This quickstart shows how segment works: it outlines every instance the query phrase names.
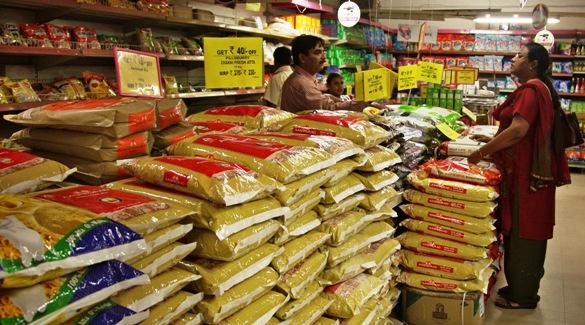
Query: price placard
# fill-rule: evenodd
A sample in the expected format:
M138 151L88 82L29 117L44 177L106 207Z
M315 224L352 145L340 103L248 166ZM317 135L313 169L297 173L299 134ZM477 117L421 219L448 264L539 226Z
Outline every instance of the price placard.
M419 71L419 80L435 84L442 84L444 65L434 63L430 62L422 61L418 63Z
M204 37L204 61L205 83L206 88L210 89L227 88L261 87L263 83L263 66L264 68L262 38L250 37L252 38L218 38Z
M417 83L419 79L418 72L418 65L408 65L399 67L398 72L398 91L415 88L417 87Z
M474 84L478 77L478 69L474 68L463 68L460 70L456 70L455 73L455 83L458 84Z
M460 137L460 134L453 130L450 126L445 123L441 123L437 125L436 124L437 129L442 133L449 138L449 139L454 140Z
M118 91L121 96L143 97L158 98L162 98L163 96L159 58L156 54L131 50L128 49L114 48L114 53L117 83L118 83Z

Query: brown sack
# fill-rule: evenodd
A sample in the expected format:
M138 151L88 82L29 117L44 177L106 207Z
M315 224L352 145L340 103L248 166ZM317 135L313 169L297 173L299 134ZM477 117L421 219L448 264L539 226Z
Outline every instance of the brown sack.
M187 107L182 99L161 99L156 101L156 118L157 122L156 127L157 130L163 130L184 120L187 111Z

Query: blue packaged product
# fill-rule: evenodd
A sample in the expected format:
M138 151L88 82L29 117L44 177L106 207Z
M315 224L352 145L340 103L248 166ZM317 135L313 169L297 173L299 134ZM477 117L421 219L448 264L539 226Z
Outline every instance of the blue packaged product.
M92 307L64 324L62 325L122 325L137 324L148 318L149 313L148 311L136 312L115 303L108 299Z

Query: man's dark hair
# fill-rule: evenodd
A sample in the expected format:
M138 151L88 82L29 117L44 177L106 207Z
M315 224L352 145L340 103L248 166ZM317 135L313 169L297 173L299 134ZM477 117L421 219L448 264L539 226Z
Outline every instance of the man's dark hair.
M327 77L327 78L326 82L328 86L329 85L337 78L339 78L343 80L342 76L340 74L333 72L334 73L330 73Z
M292 44L292 52L293 60L294 64L301 64L299 56L302 53L308 55L310 50L314 48L319 44L324 47L325 43L323 39L317 36L307 35L303 34L293 39Z
M281 47L276 48L273 54L274 60L274 64L278 66L280 66L291 65L292 61L291 50L288 48L283 46Z

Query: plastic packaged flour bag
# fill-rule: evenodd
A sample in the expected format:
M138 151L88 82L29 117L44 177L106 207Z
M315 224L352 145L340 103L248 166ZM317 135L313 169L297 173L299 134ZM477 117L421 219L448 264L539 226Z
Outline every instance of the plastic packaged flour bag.
M425 193L414 190L406 190L403 194L404 198L410 202L422 205L428 207L456 213L479 218L487 218L494 212L497 206L497 203L489 201L490 202L474 202L457 199L446 198L441 196L425 194Z
M294 117L296 115L289 112L266 106L258 105L235 105L231 106L228 106L212 108L206 111L189 116L186 120L190 123L194 122L209 121L236 122L235 123L243 124L246 128L255 130L268 128L272 125L285 121Z
M328 308L327 314L335 317L344 318L350 318L360 313L361 309L369 299L378 294L384 285L385 282L373 276L364 274L360 274L355 277L346 281L326 288L324 292L327 297L333 300L333 304Z
M481 202L492 201L497 199L499 195L496 189L491 186L481 185L477 185L455 181L452 181L435 178L421 178L415 173L408 174L408 182L418 190L428 194L438 195L443 197L459 199L468 201Z
M124 325L137 324L147 319L149 315L149 311L136 312L115 303L108 299L92 307L81 314L63 324L64 325L96 325L109 324Z
M431 160L421 166L421 170L424 172L421 177L425 177L431 175L442 178L482 185L498 185L501 179L501 173L493 163L482 161L476 165L470 164L467 162L467 158L459 157L450 157L444 160Z
M365 155L359 156L355 159L358 163L363 164L362 166L357 168L358 170L366 172L378 172L400 163L402 162L400 156L390 149L382 146L378 145L365 150Z

